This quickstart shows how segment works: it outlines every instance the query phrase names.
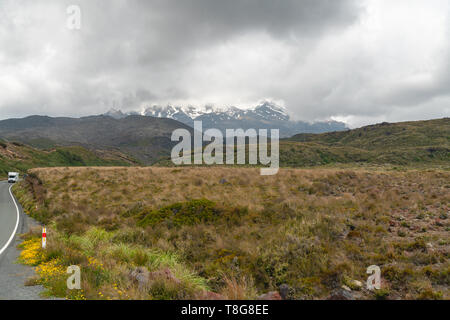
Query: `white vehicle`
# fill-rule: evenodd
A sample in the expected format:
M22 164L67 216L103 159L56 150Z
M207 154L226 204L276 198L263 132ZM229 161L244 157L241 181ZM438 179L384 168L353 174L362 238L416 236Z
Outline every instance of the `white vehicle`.
M8 175L8 183L14 183L18 181L19 179L19 173L17 172L9 172Z

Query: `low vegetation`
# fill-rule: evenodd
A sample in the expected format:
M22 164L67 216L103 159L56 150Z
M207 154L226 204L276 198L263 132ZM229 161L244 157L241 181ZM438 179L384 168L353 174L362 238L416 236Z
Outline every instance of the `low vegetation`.
M295 167L324 165L340 163L351 164L368 164L413 165L442 165L448 167L450 159L450 118L432 120L394 123L382 123L347 131L318 134L299 134L282 141L280 147L280 161L283 166Z
M48 226L48 248L44 251L38 247L39 232L34 230L25 236L21 261L37 267L37 277L28 284L41 283L47 288L47 294L74 299L180 299L213 296L230 299L252 299L287 284L289 299L326 299L333 290L344 285L352 289L352 295L358 299L450 299L449 224L450 172L437 169L417 170L356 169L281 169L277 176L260 176L257 168L193 168L134 167L130 168L57 168L31 169L26 180L15 186L14 191L27 213ZM356 284L355 279L365 284L366 268L371 265L379 265L382 273L382 291L370 292ZM82 290L67 291L62 270L75 263L82 269ZM132 275L143 268L151 273L154 281L143 287Z
M375 166L420 167L424 168L430 167L450 169L450 118L433 120L397 123L385 123L368 126L352 130L317 134L299 134L287 139L281 139L279 143L279 158L281 167L295 168L316 167L328 166L333 167L360 167ZM174 166L170 158L166 157L159 160L155 165L166 166ZM246 145L246 161L248 164L248 150L250 146ZM235 162L237 149L235 146ZM194 163L192 155L190 163ZM226 163L224 154L224 163Z
M29 169L36 167L79 166L123 166L132 165L137 163L134 159L124 154L114 150L104 151L100 150L92 151L79 146L63 147L56 147L46 150L34 148L19 142L7 142L0 139L0 175L6 177L8 171L16 171L24 173Z

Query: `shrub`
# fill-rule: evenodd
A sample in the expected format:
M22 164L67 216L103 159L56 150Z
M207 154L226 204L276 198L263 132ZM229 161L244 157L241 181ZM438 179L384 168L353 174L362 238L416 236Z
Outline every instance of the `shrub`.
M151 226L164 223L169 227L173 226L177 227L185 225L191 225L203 223L211 223L221 219L225 222L234 223L242 216L247 214L248 210L245 208L232 208L226 209L218 206L212 201L205 199L198 199L189 201L176 203L162 208L158 210L154 210L142 213L140 219L137 224L142 227Z
M387 298L390 294L389 290L385 289L374 290L374 296L376 300L386 300Z

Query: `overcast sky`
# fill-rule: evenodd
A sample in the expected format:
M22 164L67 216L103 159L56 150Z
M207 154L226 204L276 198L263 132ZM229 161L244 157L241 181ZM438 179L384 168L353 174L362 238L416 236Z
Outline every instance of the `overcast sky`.
M270 99L286 107L293 119L310 120L336 119L345 121L352 127L384 121L395 121L437 118L450 115L450 0L217 0L85 0L0 0L0 118L19 117L34 114L57 116L79 116L102 113L113 107L128 111L154 104L206 105L250 107L265 99ZM78 5L81 10L81 30L72 30L67 27L68 5Z

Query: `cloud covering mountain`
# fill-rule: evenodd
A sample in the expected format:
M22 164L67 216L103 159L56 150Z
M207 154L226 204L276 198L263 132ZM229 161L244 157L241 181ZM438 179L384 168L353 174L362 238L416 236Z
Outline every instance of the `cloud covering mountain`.
M263 98L277 101L286 107L294 120L343 120L353 126L377 122L436 118L450 115L450 21L450 3L446 0L361 0L287 0L283 1L259 0L226 1L218 0L137 0L87 1L52 0L42 1L20 0L2 0L0 8L0 118L18 117L34 114L77 116L103 112L111 107L131 111L150 105L205 105L251 107ZM81 30L70 30L66 28L67 6L78 4L81 10Z
M299 133L318 133L347 130L345 123L334 121L325 121L312 123L301 121L292 121L286 109L268 101L265 101L255 107L250 109L240 109L236 107L222 108L216 108L212 106L205 106L201 108L193 106L160 106L156 105L146 108L139 113L141 115L162 118L174 119L192 127L194 126L194 121L202 121L203 131L212 128L221 130L224 135L227 129L268 129L278 129L281 137L290 137ZM139 114L134 111L124 113L120 110L112 109L103 115L106 115L118 119L125 118L130 115Z

